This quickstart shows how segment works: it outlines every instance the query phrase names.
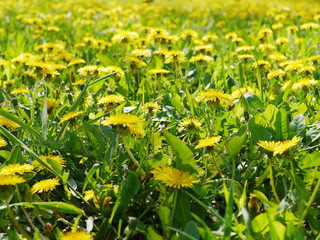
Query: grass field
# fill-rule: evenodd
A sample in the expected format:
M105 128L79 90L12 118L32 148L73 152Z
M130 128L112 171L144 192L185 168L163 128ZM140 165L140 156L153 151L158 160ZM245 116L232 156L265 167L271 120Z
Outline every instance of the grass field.
M320 101L319 97L320 53L320 1L297 1L249 0L158 1L54 0L1 0L0 5L0 161L0 239L52 240L57 239L97 240L116 239L180 240L215 239L320 239L320 168Z

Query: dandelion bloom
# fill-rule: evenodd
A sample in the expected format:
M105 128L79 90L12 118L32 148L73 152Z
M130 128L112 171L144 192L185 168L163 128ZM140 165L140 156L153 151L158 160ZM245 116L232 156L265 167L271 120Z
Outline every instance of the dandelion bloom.
M148 114L153 115L157 113L160 109L160 106L158 104L151 102L146 102L143 106L143 110L147 112Z
M47 98L47 110L50 112L54 109L58 107L61 103L61 100L51 99L53 98ZM45 99L41 99L43 100L40 100L40 103L43 107L45 100Z
M47 192L54 190L59 184L60 186L59 179L55 178L56 179L50 179L44 180L37 182L33 185L31 189L31 193L34 194L38 192L38 193Z
M68 232L64 234L63 235L60 239L61 240L75 240L73 239L82 240L93 240L93 239L90 234L84 231L77 231L75 232Z
M32 165L28 164L10 164L5 166L0 169L0 175L9 175L22 174L27 172L31 172L34 168Z
M24 183L26 180L20 176L16 175L0 175L0 186L9 185L16 185L22 183Z
M290 140L274 142L276 141L259 141L258 144L260 146L266 150L270 152L273 152L273 156L280 154L280 155L285 152L294 147L301 141L301 137L297 137L295 136Z
M165 57L165 62L166 64L171 63L178 64L186 61L186 59L185 55L182 51L176 50L172 50L168 52Z
M297 81L297 82L292 85L292 89L295 90L300 88L304 88L306 89L312 87L313 85L317 85L318 81L313 79L303 78L302 78Z
M74 111L70 112L62 116L61 121L60 120L59 124L70 121L72 123L76 122L75 121L75 118L80 115L84 113L84 111L76 112L72 112Z
M48 154L50 155L41 155L40 158L45 162L50 165L48 161L48 159L52 160L56 162L62 166L64 166L65 162L65 160L59 156L52 155ZM45 169L43 165L41 165L38 161L34 161L33 160L32 165L37 168L38 171L40 171L44 169Z
M173 168L168 166L162 166L164 165L155 168L150 172L154 174L154 178L159 181L160 181L167 186L172 187L177 189L184 188L192 188L194 184L199 182L199 181L194 174L190 174L190 173Z
M217 103L218 105L221 103L232 103L232 96L228 94L226 94L222 91L218 89L210 89L205 92L200 92L196 98L196 101L200 102L201 101L209 102L213 103Z
M267 75L267 79L277 78L277 79L281 77L285 77L287 73L287 72L280 69L278 69L270 71Z
M99 99L98 104L105 104L106 106L109 105L107 106L113 105L117 105L122 103L126 101L125 100L123 96L119 95L118 95L110 94L112 95L108 95Z
M0 126L4 126L4 127L13 129L17 129L19 126L18 124L2 116L0 116Z
M251 87L246 87L248 88L240 88L240 92L239 89L237 89L231 94L232 98L236 98L238 99L242 97L242 95L246 94L247 93L252 93L253 95L254 91Z
M89 201L94 198L95 194L93 190L87 190L89 191L85 191L84 194L84 199L87 201Z
M24 88L17 88L13 90L9 93L12 94L20 94L27 93L25 94L29 93L29 90Z
M288 58L281 53L276 52L276 53L271 54L267 57L273 61L278 62L279 62L283 61L287 59Z
M220 136L214 136L216 137L211 137L204 139L199 140L199 142L196 146L195 149L197 149L207 147L212 147L214 146L220 141L222 137Z
M7 143L4 138L3 139L0 135L0 147L3 147L7 145Z
M109 125L113 126L117 128L119 134L122 134L127 135L129 132L131 135L135 135L141 137L145 135L145 132L141 126L142 122L137 116L129 114L117 114L117 115L106 117L104 121L101 122L102 125Z
M190 131L197 130L201 128L201 123L200 121L195 119L189 118L190 119L185 119L181 122L179 124L180 127L185 128L185 129L187 132Z
M152 69L150 70L149 70L147 74L152 75L157 75L155 76L160 77L163 73L163 75L169 73L170 73L170 71L163 69Z

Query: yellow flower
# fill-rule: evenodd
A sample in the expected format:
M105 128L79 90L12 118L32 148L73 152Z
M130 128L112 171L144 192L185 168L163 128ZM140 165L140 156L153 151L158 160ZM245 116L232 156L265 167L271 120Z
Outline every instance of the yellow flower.
M201 54L194 56L190 58L189 62L193 63L197 62L202 63L207 62L205 63L209 63L213 61L213 57L212 59L211 57Z
M250 87L246 87L248 88L240 88L241 92L240 93L239 89L237 89L231 94L232 98L236 98L238 99L242 97L242 94L251 93L253 94L254 92L252 88Z
M0 135L0 147L3 147L7 145L7 143L4 138L3 139Z
M122 77L126 76L125 75L124 71L119 67L115 66L109 66L107 67L101 68L101 72L107 73L108 74L112 74L110 73L116 72L115 76L120 77L118 78Z
M111 38L113 43L123 44L127 44L132 42L140 36L135 32L126 31L122 31Z
M201 122L195 119L189 118L190 119L185 119L181 122L179 124L180 127L185 128L185 129L187 132L190 131L195 131L201 128Z
M285 152L294 147L301 141L301 137L297 137L295 136L290 140L274 142L276 141L259 141L258 144L260 146L266 150L270 152L273 152L273 156L280 154L280 155Z
M196 146L195 149L197 149L207 147L212 147L214 146L220 141L222 137L220 136L214 136L216 137L211 137L204 139L199 140L199 142Z
M319 24L314 23L312 22L308 22L310 23L306 23L301 25L301 29L306 30L310 30L317 29L319 28Z
M279 62L283 61L287 59L287 57L286 57L281 53L277 53L279 52L275 53L274 53L268 56L268 59L269 57L272 61Z
M199 181L194 174L190 174L190 173L173 168L168 166L163 166L157 167L150 172L153 173L156 180L160 181L167 186L172 187L177 189L184 188L192 188L195 183L199 183Z
M130 55L133 57L137 58L141 60L150 56L151 54L151 50L147 49L136 49L132 51Z
M280 37L276 39L275 43L278 45L285 45L289 44L290 41L286 38L284 37Z
M87 190L89 191L85 191L84 194L84 199L87 201L89 201L94 198L95 194L93 190Z
M280 69L276 69L278 70L273 70L268 73L267 78L267 79L271 80L270 79L274 78L278 78L286 76L287 73L284 71Z
M169 73L170 73L170 71L163 69L152 69L150 70L149 70L147 74L152 75L157 75L155 76L160 77L163 73L163 75Z
M22 183L24 183L26 180L20 176L16 175L0 175L0 186L7 185L16 185Z
M304 88L306 89L312 87L313 85L317 85L318 81L317 81L313 79L303 78L301 79L300 79L295 83L292 85L292 89L295 90L300 88Z
M25 94L29 93L29 90L24 88L17 88L13 90L9 93L12 94L16 94L27 93Z
M32 165L28 164L10 164L5 166L0 169L0 175L9 175L22 174L27 172L31 172L34 168Z
M246 46L248 45L239 47L235 50L237 52L235 53L241 52L245 52L246 53L251 51L255 49L255 47L253 46Z
M145 132L141 126L142 122L137 116L129 114L118 114L110 117L106 117L104 121L101 122L102 125L111 125L117 128L118 133L121 135L126 135L129 133L132 135L137 135L135 136L141 137L145 135Z
M200 102L201 101L209 102L210 104L213 103L220 105L220 103L224 103L224 102L228 103L232 103L232 99L233 100L231 95L223 93L223 91L216 89L210 89L205 92L200 92L196 98L196 101Z
M241 60L247 60L252 59L255 57L253 55L247 54L244 54L236 56Z
M144 109L148 114L153 115L157 113L160 109L160 106L158 104L151 102L146 102L143 107L143 111Z
M54 190L59 184L60 186L59 179L55 178L56 179L50 179L44 180L37 182L32 186L31 190L31 194L46 192L48 192Z
M186 59L185 55L182 51L176 50L172 50L168 52L165 56L165 62L166 64L171 63L178 64L186 61Z
M299 63L290 63L292 64L288 64L285 68L285 71L288 72L293 72L300 71L303 67L303 65Z
M76 66L82 64L80 63L85 63L87 62L83 59L77 58L78 59L73 59L69 61L68 66L67 64L68 67L76 65Z
M62 116L61 121L60 120L59 124L70 121L72 123L76 122L75 121L75 118L80 115L84 113L84 111L77 112L71 111L73 112L70 112Z
M17 129L19 126L18 124L2 116L0 116L0 126L4 126L4 127L13 129Z
M198 37L199 34L195 31L191 29L186 29L184 30L183 31L181 35L181 38L186 41L193 41L199 38Z
M60 239L61 240L76 240L74 239L79 240L93 240L93 239L90 234L84 231L77 231L75 232L68 232L64 234L63 235Z
M125 102L125 100L123 96L119 95L110 94L112 95L108 95L99 99L98 104L113 105L117 104L121 104L121 103Z
M271 66L271 65L268 61L262 60L258 60L258 61L253 63L252 66L255 70L256 69L258 65L262 70L268 70Z
M65 160L59 156L52 155L48 154L50 155L41 155L40 158L45 162L50 165L48 161L46 160L49 159L55 161L62 166L66 166L63 164L65 164ZM37 168L38 171L40 171L44 169L44 166L42 165L37 161L33 161L32 164L33 166Z
M47 98L47 108L48 112L50 112L55 108L56 108L60 105L61 101L62 100L51 99L53 98ZM40 100L40 103L43 107L45 100L45 99L41 99L43 100Z

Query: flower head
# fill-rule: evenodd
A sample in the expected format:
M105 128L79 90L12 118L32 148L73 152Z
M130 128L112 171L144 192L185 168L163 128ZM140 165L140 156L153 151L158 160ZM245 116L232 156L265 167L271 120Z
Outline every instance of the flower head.
M52 160L56 162L62 166L64 166L65 162L65 160L59 156L52 155L48 154L50 155L41 155L40 158L45 162L50 165L48 161L48 159ZM37 168L38 171L40 171L44 169L44 166L37 161L33 161L32 164L33 166Z
M110 125L116 127L119 134L127 135L128 133L132 135L135 135L140 137L144 136L145 133L141 125L142 124L142 120L140 120L137 116L129 114L117 114L117 115L106 117L104 121L101 122L102 125Z
M198 96L196 97L196 101L200 102L201 101L209 102L209 104L215 104L219 106L221 102L222 103L232 103L232 99L233 100L231 95L223 93L224 92L218 89L210 89L205 92L200 92Z
M28 164L10 164L5 166L0 169L0 175L9 175L22 174L27 172L31 172L34 168L32 165Z
M204 139L199 140L199 142L196 146L195 149L197 149L207 147L211 148L217 144L221 139L223 137L219 136L214 136L216 137L211 137Z
M181 122L179 124L180 127L184 128L187 132L191 131L195 131L200 129L201 128L201 124L200 121L199 121L195 119L189 118L190 119L185 119Z
M258 144L260 146L266 150L272 152L273 152L273 156L280 154L280 155L285 152L294 147L301 141L301 137L297 137L295 136L290 140L274 142L276 141L259 141Z
M155 115L160 109L160 106L158 104L151 102L146 102L143 106L143 108L147 113L151 115Z
M172 50L168 52L165 57L165 62L166 64L171 63L178 64L186 61L186 59L185 55L182 51L176 50Z
M82 240L93 240L93 239L90 234L84 231L77 231L75 232L68 232L64 234L63 235L60 239L61 240L75 240L73 239Z
M20 176L16 175L0 175L0 186L9 185L16 185L22 183L24 183L26 180Z
M54 179L49 179L40 181L34 184L31 189L31 193L33 194L39 192L37 193L48 192L53 190L57 187L56 186L60 185L59 181L60 180L56 178Z
M199 182L199 181L194 174L190 174L190 173L173 168L168 166L163 166L162 164L162 166L154 168L151 172L154 174L154 178L160 181L167 186L172 187L177 189L184 188L192 188L194 184Z
M7 143L4 138L3 139L0 135L0 147L3 147L7 145Z
M116 95L112 94L110 95L108 95L99 99L98 104L104 104L106 108L106 111L112 110L112 109L125 101L124 97L120 95Z
M63 115L59 123L60 124L66 122L74 123L75 122L75 118L84 113L84 111L77 112L73 112L73 111L68 113L64 115Z
M4 126L4 127L13 129L17 129L19 126L18 124L2 116L0 116L0 126Z

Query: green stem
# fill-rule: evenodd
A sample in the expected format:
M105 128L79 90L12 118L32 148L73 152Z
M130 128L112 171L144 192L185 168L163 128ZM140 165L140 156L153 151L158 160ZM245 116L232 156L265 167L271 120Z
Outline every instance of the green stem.
M14 224L23 236L28 240L33 240L30 237L25 231L18 221L15 220L15 216L13 214L10 206L7 200L5 201L6 203L8 212L11 219Z
M215 166L218 171L220 176L221 176L222 179L224 179L223 175L219 167L215 158L213 154L212 155L212 156Z
M128 145L126 141L124 136L121 136L122 140L123 140L124 146L127 152L131 159L134 163L136 165L139 167L140 165L139 163L135 158L130 150ZM143 169L141 167L141 173L144 177L146 175Z
M216 114L216 107L213 107L212 112L213 110L212 117L212 124L211 126L212 130L213 135L214 133L214 125Z
M304 220L307 214L309 209L315 198L320 186L320 181L318 181L313 192L311 197L310 198L304 211L300 219L303 220Z
M269 174L271 185L272 191L277 202L278 203L280 203L280 200L277 194L276 189L274 184L273 173L272 169L272 165L269 161Z
M35 104L36 94L37 88L39 83L39 79L37 77L35 84L32 98L31 113L31 123L33 126L34 120Z
M171 222L173 225L174 215L176 210L178 195L178 191L176 188L174 191L174 200L173 207L171 215Z

